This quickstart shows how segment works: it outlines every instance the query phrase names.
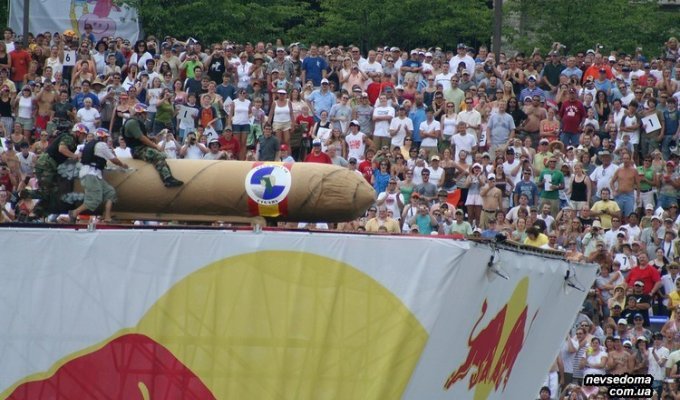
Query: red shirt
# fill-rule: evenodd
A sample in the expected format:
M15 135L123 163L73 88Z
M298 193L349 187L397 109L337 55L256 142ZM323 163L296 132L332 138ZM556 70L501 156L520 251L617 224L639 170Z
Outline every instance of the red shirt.
M310 162L321 163L332 164L332 161L329 155L321 151L317 156L313 151L305 157L305 162Z
M644 283L643 292L644 293L649 295L655 284L660 281L660 274L656 268L648 265L646 268L635 267L631 269L626 280L629 287L632 287L636 281L641 281Z
M358 164L357 169L362 174L369 184L371 183L371 178L373 174L373 166L371 161L369 160L365 160Z
M568 100L563 102L559 112L559 116L562 122L562 128L563 132L572 133L580 133L580 124L587 114L583 105L579 100L572 101Z
M304 117L306 116L300 115L296 118L296 125L299 126L303 126L302 124L304 121L307 125L307 130L303 133L303 137L310 137L310 133L315 123L314 118L310 116Z
M4 186L4 187L7 191L11 193L14 189L9 173L5 173L1 175L0 176L0 186Z
M29 65L31 61L31 56L27 51L23 50L16 50L10 53L12 61L12 72L11 79L16 82L17 81L22 81L27 73L29 69Z
M369 84L366 91L371 105L375 103L379 97L380 93L384 90L385 87L391 87L394 91L394 86L392 82L374 82Z
M218 139L220 146L220 150L225 151L231 151L232 155L236 158L238 158L240 149L240 145L238 140L233 136L230 140L226 140L224 136L220 136Z
M602 68L606 70L606 74L607 80L613 80L614 76L609 65L603 62L600 66L594 64L587 68L584 73L582 77L582 81L585 82L587 78L592 76L596 80L599 76L599 70Z

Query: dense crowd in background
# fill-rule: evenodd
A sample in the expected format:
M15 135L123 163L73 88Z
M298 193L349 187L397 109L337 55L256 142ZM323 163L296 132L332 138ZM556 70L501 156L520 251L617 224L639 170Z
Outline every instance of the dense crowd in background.
M541 248L564 251L568 261L599 263L600 272L574 328L552 369L540 398L607 399L598 387L581 386L584 374L651 373L660 398L680 399L680 308L678 191L680 187L680 130L679 125L680 77L678 40L672 37L654 53L609 51L600 47L567 51L558 42L545 52L498 54L460 44L455 49L379 47L362 52L358 47L271 43L204 43L151 36L133 43L121 37L96 38L88 25L80 36L72 31L30 35L28 48L7 28L0 46L0 222L41 220L31 212L39 201L20 194L25 189L38 189L33 165L56 136L80 122L91 132L78 134L81 145L95 137L90 133L103 126L110 132L109 146L121 161L132 156L120 131L138 103L148 104L146 130L168 159L244 160L329 163L353 170L375 188L378 199L362 218L339 224L300 224L310 229L461 236L494 239L500 234L509 240ZM651 327L653 317L669 316L661 329Z

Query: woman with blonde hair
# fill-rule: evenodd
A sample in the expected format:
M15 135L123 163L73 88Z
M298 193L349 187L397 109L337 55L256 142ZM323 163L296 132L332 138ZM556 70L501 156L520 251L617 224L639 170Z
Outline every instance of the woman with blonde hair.
M510 100L512 98L516 98L516 96L514 92L512 82L508 81L505 81L503 85L503 98L506 102Z

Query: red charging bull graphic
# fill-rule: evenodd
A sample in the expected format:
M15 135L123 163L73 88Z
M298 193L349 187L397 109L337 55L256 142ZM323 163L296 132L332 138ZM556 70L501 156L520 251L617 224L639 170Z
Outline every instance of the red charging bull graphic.
M510 299L481 331L473 338L474 333L485 316L488 308L487 299L482 305L481 314L468 338L469 353L466 359L449 377L443 386L446 391L470 374L468 389L475 389L474 399L486 399L491 391L504 390L525 340L525 329L528 313L527 299L528 289L528 278L524 278L519 282ZM533 315L529 330L538 313L538 309Z
M63 365L49 378L24 383L17 387L7 399L12 400L59 399L124 399L128 400L175 399L209 400L216 399L201 380L169 351L163 346L145 335L135 334L127 334L110 341L100 349L76 358Z

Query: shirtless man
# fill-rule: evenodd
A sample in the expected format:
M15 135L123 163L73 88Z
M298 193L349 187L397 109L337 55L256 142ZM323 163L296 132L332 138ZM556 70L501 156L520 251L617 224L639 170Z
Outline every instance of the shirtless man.
M534 146L538 145L539 138L540 122L547 118L547 112L545 108L540 105L540 96L533 95L532 98L532 103L526 105L523 110L527 116L520 128L522 133L522 139L527 135L530 137Z
M57 93L51 81L52 80L46 80L41 90L36 97L38 108L38 112L36 120L36 126L42 130L46 130L47 124L51 119L53 115L53 111L52 108L57 99Z
M627 373L633 369L634 359L626 350L622 348L621 339L618 335L613 338L614 349L608 353L609 355L606 368L609 373L615 375L619 375Z
M488 174L486 186L485 184L480 191L480 195L482 198L482 211L480 219L480 225L483 230L488 228L487 223L489 219L495 218L496 212L501 209L502 201L502 191L494 185L496 184L495 174Z
M639 187L640 179L636 169L632 162L630 154L624 153L622 156L623 165L615 172L611 182L611 188L617 188L613 190L614 198L624 216L628 216L635 211L637 200L636 195L639 196Z

